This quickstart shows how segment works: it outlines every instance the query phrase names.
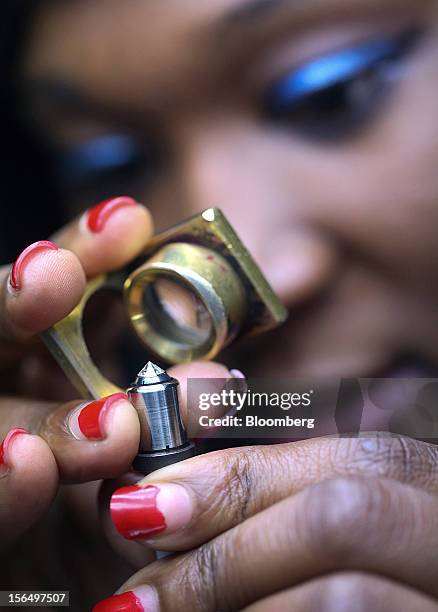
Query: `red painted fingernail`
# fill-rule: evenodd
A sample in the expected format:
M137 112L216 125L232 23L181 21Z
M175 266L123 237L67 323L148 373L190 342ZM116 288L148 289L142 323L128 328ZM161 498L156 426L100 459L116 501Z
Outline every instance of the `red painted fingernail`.
M10 430L4 439L0 447L0 466L6 465L6 457L9 445L14 438L21 434L29 434L26 430L22 428L15 428Z
M103 421L106 413L111 407L115 403L121 400L127 400L128 398L125 393L116 393L104 398L89 403L82 408L77 416L77 423L80 431L87 439L102 439L105 435L103 427Z
M86 220L88 229L94 233L98 233L102 231L109 217L117 210L123 207L137 205L139 204L132 198L127 196L123 196L110 199L104 201L92 208L88 211Z
M143 612L144 608L138 597L131 591L129 591L124 593L118 594L101 601L94 606L92 612Z
M141 585L130 591L115 595L104 600L95 605L92 612L158 612L160 607L158 593L151 585Z
M9 279L10 286L16 291L20 289L22 272L26 262L32 256L36 253L46 250L59 250L56 244L50 241L45 240L41 241L38 241L30 245L24 249L15 262L12 267Z
M144 539L150 538L160 533L166 529L166 522L164 516L157 506L157 496L159 492L159 488L153 485L148 485L144 487L136 485L131 485L116 490L111 497L110 508L112 520L118 532L124 537L129 540Z

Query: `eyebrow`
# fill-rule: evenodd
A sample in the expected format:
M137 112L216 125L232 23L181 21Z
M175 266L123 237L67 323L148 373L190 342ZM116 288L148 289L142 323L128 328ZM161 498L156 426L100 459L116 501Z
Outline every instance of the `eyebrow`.
M253 57L255 48L260 54L275 40L282 36L291 36L297 32L304 31L315 23L333 21L333 17L342 19L346 16L364 18L374 15L380 19L391 18L394 12L398 15L403 9L411 6L412 0L240 0L211 25L206 32L210 48L214 51L221 48L222 64L226 70L231 65L235 71Z
M267 26L269 22L281 15L286 11L289 13L298 13L304 9L308 11L314 10L315 4L319 4L318 0L243 0L220 17L213 27L212 32L218 39L224 37L231 40L236 39L242 41L242 37L254 31L259 31Z
M270 14L279 10L286 4L290 4L292 0L251 0L253 1L243 3L232 9L223 18L223 25L227 25L227 23L232 22L238 25L241 21L246 23L263 18Z
M224 10L220 15L216 16L207 24L203 34L205 46L212 58L217 58L216 63L218 74L226 75L238 71L240 66L245 65L248 60L253 57L255 48L259 51L269 45L271 40L284 31L290 32L298 26L302 13L311 14L315 12L316 6L320 6L320 0L238 0L234 5ZM329 4L345 0L323 0ZM217 53L217 49L222 49L219 57Z
M230 8L214 21L210 25L206 31L209 46L213 51L219 47L222 51L222 62L224 66L232 64L237 67L241 63L245 63L254 53L254 49L261 51L274 39L281 35L290 34L321 18L325 18L333 11L346 6L378 3L404 2L409 0L239 0L236 5Z
M383 10L397 9L410 4L411 0L242 0L223 15L215 25L216 35L223 35L232 38L236 35L241 38L247 33L266 25L270 20L274 21L286 14L298 23L302 20L314 19L322 15L326 16L338 11L375 10L379 11Z

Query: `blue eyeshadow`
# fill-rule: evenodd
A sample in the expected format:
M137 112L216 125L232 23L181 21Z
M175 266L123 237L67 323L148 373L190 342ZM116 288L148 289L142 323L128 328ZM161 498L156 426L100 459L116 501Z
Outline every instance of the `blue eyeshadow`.
M309 62L305 65L280 79L271 87L265 100L265 104L268 110L273 113L281 113L308 96L347 80L360 74L379 62L392 59L397 56L404 47L405 38L398 37L393 39L380 39L368 42L355 47L331 53Z
M116 134L99 137L77 146L58 156L58 172L65 178L76 180L84 179L87 175L107 170L108 169L114 170L132 163L138 157L138 147L131 137Z

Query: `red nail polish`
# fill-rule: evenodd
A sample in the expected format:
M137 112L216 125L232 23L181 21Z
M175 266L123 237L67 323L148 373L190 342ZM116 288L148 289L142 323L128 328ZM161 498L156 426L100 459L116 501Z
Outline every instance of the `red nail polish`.
M144 609L140 601L132 591L129 591L124 593L113 596L101 601L94 606L92 612L144 612Z
M38 241L25 248L14 263L10 274L9 281L11 286L15 291L20 289L21 274L25 263L28 258L35 253L46 250L59 250L56 244L50 241L45 240L41 241Z
M160 489L152 484L145 487L133 485L120 488L113 493L110 504L111 518L118 532L128 540L145 539L157 535L166 529L166 525L165 518L157 507L156 499Z
M7 451L9 445L12 439L21 434L29 434L26 430L22 428L15 428L8 432L1 445L0 446L0 466L5 465L6 461L5 458Z
M116 393L101 399L91 402L82 408L78 416L78 425L83 435L90 439L102 439L104 435L102 424L105 413L114 403L123 399L128 400L126 393Z
M108 219L113 213L115 211L123 207L137 205L139 204L132 198L125 196L109 199L102 202L89 210L87 214L87 228L94 233L98 233L102 231Z

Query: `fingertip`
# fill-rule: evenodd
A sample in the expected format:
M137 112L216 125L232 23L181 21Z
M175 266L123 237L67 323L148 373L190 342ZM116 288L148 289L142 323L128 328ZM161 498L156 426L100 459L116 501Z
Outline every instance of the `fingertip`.
M87 270L89 274L105 272L125 264L135 257L144 247L152 235L152 220L149 212L143 205L137 204L133 206L117 209L111 214L101 232L92 234L94 249L89 261ZM88 225L85 225L87 233L89 233Z
M152 483L140 481L136 484L119 488L113 492L110 502L110 512L112 521L118 533L128 540L139 540L150 544L157 538L161 539L187 527L192 519L194 511L194 503L187 489L181 484L157 482Z
M119 404L122 403L123 411L122 413L123 417L122 428L127 417L129 421L130 404L127 401L127 397L126 393L120 392L95 400L81 403L68 413L66 421L70 433L78 440L101 440L105 438L108 433L108 429L111 430L115 412Z
M18 291L8 284L9 289L5 298L6 319L12 335L25 335L37 333L49 327L66 316L77 304L80 300L84 291L86 282L84 271L78 259L72 252L62 249L48 249L40 252L27 259L26 264L20 271L20 283Z
M118 401L114 407L105 414L104 423L104 428L107 433L107 437L111 438L114 441L126 442L137 451L140 433L140 425L137 412L131 403L126 399ZM129 455L133 454L130 451Z
M137 412L130 402L125 399L119 399L104 415L103 422L104 438L100 441L97 449L99 452L96 463L96 471L99 478L114 478L130 469L133 460L138 451L140 436L140 425Z
M233 375L225 365L216 362L202 361L194 361L190 363L176 365L169 368L169 373L180 381L181 384L191 378L209 378L228 379L233 377Z
M110 271L127 263L140 253L153 234L153 223L151 215L147 208L131 198L125 197L121 197L108 200L86 211L78 221L76 235L70 233L68 245L78 254L88 276Z
M158 595L155 589L148 585L142 585L132 590L116 594L97 603L93 608L92 612L126 611L137 612L159 612L160 608Z
M50 488L51 481L56 487L57 473L57 468L55 459L48 445L41 437L29 433L24 431L19 435L14 436L8 447L7 456L7 465L11 471L18 476L22 480L31 480L37 486L43 483L45 489Z
M115 230L118 234L120 229L135 230L134 223L139 222L143 232L147 232L149 236L153 234L153 222L152 217L148 209L143 205L132 198L126 196L122 196L105 201L86 211L79 221L80 228L82 232L88 232L96 235Z
M47 441L56 458L62 482L76 483L104 478L113 478L129 470L139 447L140 427L136 409L126 400L126 394L117 393L99 400L84 402L70 402L60 407L49 416L42 428L41 434Z
M0 482L2 490L2 503L0 507L0 525L9 539L26 530L40 518L51 504L57 492L58 478L58 471L55 459L50 449L43 439L36 435L32 435L25 432L15 436L10 440L7 450L7 468Z
M213 379L213 383L218 380L225 381L234 377L226 366L220 363L203 361L194 362L172 366L169 370L169 374L177 379L180 384L180 388L181 406L184 420L187 426L188 416L188 387L190 379Z
M67 415L66 421L69 432L78 441L90 440L101 441L109 439L113 442L118 440L129 441L135 440L139 431L139 424L137 412L129 401L125 393L119 392L95 401L80 403Z

